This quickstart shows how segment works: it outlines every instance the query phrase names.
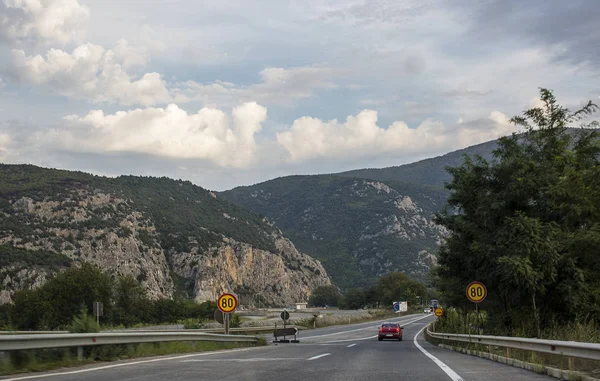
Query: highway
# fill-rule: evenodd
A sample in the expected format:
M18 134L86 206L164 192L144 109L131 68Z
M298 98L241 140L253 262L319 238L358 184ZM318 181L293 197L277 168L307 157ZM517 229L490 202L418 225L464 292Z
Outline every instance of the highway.
M76 380L97 381L116 380L163 381L219 380L228 381L268 381L295 380L310 381L329 380L333 381L384 380L470 380L475 381L542 380L555 380L550 377L519 369L487 360L438 348L425 341L421 332L425 326L436 318L430 315L409 315L396 320L404 325L404 341L377 341L377 322L332 327L300 332L300 343L269 344L263 347L235 350L159 357L131 360L37 374L17 375L0 379L5 381L30 380Z

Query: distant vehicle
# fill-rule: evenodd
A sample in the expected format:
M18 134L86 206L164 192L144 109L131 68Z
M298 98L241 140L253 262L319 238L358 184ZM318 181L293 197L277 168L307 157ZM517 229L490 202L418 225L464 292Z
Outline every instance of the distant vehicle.
M426 307L423 312L426 313L431 313L432 311L430 307Z
M393 339L397 340L402 341L403 335L403 331L402 333L403 328L397 323L385 322L380 326L378 336L378 340L381 341L385 339Z
M429 306L434 309L438 308L439 304L439 301L436 299L432 299L431 301L430 299L430 303Z

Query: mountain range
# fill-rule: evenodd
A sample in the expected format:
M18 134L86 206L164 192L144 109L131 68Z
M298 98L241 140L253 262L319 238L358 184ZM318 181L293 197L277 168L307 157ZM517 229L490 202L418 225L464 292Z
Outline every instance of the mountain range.
M330 279L319 261L299 252L277 227L266 219L233 204L187 181L147 177L125 176L110 178L69 171L41 168L29 165L0 165L0 303L10 302L14 291L36 287L61 270L87 261L119 275L132 275L142 284L151 298L168 298L179 295L200 301L215 300L221 292L237 292L243 305L284 305L307 300L312 290L319 286L330 284Z
M228 290L239 294L244 304L286 305L305 300L316 287L333 283L342 289L370 286L381 276L398 270L425 282L437 260L436 252L449 232L433 222L433 215L444 207L449 193L443 186L452 179L445 168L460 165L466 156L478 155L490 160L498 141L491 141L433 158L395 167L362 169L334 174L283 177L222 192L212 192L186 181L164 178L125 176L109 178L77 172L41 168L29 165L0 165L0 303L7 302L16 290L35 287L62 269L87 260L115 273L134 275L155 298L180 295L202 301L215 299L218 293Z
M270 219L293 241L300 250L320 260L332 278L333 282L344 289L371 285L379 277L394 271L401 271L419 280L426 281L431 267L436 264L436 252L448 233L432 221L433 215L442 209L445 204L448 194L444 186L451 178L445 167L461 165L464 155L472 156L479 155L489 160L498 142L491 141L440 156L404 165L378 169L374 168L362 169L335 174L282 177L250 186L238 187L218 194L219 196Z

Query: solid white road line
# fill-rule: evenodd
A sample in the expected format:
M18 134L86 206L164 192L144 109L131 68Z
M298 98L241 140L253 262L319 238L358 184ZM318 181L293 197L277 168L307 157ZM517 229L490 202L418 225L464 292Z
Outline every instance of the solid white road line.
M163 357L154 359L130 362L103 366L99 367L82 369L70 371L42 374L4 379L1 381L15 381L50 377L68 375L84 373L121 367L156 362L202 356L221 354L227 353L227 354L236 352L247 351L255 348L243 348L245 349L229 350L200 353L179 356Z
M357 344L351 344L347 346L349 348L354 346Z
M428 352L419 344L417 340L419 335L424 331L427 326L426 324L414 337L414 343L417 348L428 357L437 365L454 381L464 381L464 379L460 376L453 370L440 360Z
M327 356L331 355L329 354L331 353L327 353L323 354L311 357L306 360L314 360Z

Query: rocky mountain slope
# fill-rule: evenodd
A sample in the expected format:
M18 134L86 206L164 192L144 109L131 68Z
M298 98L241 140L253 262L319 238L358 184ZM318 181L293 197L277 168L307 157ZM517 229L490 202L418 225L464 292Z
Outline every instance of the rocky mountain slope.
M277 227L265 219L232 204L189 182L160 178L124 176L116 178L107 178L80 173L47 169L26 165L0 165L0 303L8 303L14 290L36 287L56 272L84 261L92 262L117 274L132 275L139 280L153 298L171 297L180 294L202 301L215 300L220 292L234 291L240 296L242 304L250 305L258 302L279 306L306 300L313 288L330 283L327 273L319 261L299 252Z
M398 182L381 182L372 180L326 175L322 176L295 176L280 178L249 187L241 187L222 193L223 197L264 215L276 222L300 249L321 260L335 283L344 288L370 285L379 277L394 271L402 271L416 278L425 279L431 267L435 262L435 253L445 237L446 231L432 222L432 211L440 209L445 199L441 192L425 191L411 185Z
M334 282L343 288L361 287L372 284L377 277L396 271L401 271L419 280L427 281L430 268L436 263L436 254L447 233L443 228L433 223L433 215L445 205L449 193L443 185L452 180L445 167L461 165L464 155L472 156L479 155L486 159L491 159L493 150L497 147L497 141L491 141L440 156L396 167L382 168L369 168L328 175L298 176L283 177L251 186L239 187L219 194L224 198L269 218L304 252L321 260Z

